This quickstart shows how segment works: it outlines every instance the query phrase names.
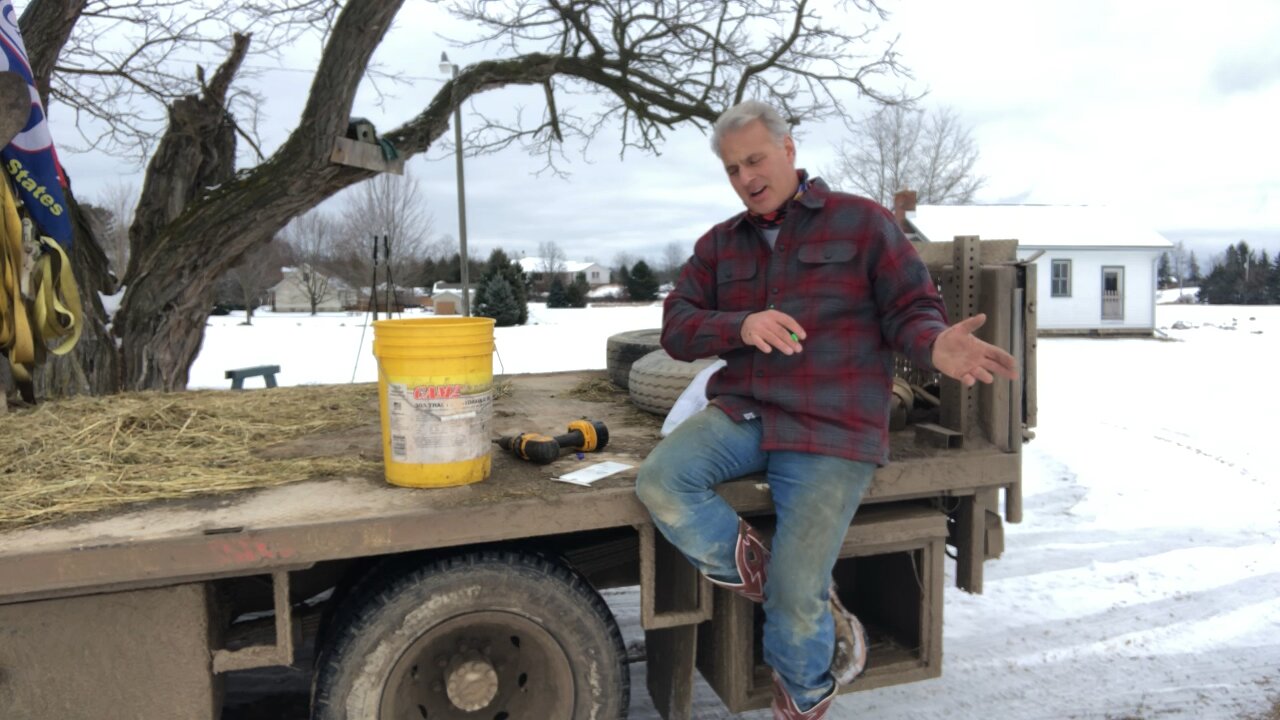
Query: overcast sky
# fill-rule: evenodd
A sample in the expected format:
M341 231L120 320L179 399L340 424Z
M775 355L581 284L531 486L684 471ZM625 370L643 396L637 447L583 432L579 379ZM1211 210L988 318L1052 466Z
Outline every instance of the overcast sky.
M924 105L949 104L971 125L981 153L978 171L988 179L977 201L1121 206L1174 241L1184 240L1204 259L1238 240L1280 251L1280 1L1228 0L1216 3L1145 0L998 1L886 0L885 37L900 36L898 49L916 79L907 88L929 93ZM672 240L687 247L712 224L741 209L703 135L692 129L673 133L658 158L631 153L619 161L616 136L599 138L583 157L577 148L567 148L569 179L532 175L541 164L516 148L465 161L468 233L472 254L486 255L494 246L534 255L540 241L555 240L575 259L612 260L620 250L656 259ZM446 44L433 31L460 27L440 17L438 8L410 2L375 59L407 81L385 89L396 96L379 106L371 87L362 88L355 111L386 130L417 114L442 83L437 57ZM273 149L295 124L311 77L305 72L317 49L303 43L286 54L275 69L259 58L256 82L269 98L264 137ZM437 233L458 236L453 155L438 147L408 163L408 171L421 180ZM79 197L92 200L118 181L141 185L141 174L102 156L62 152ZM831 125L799 128L798 163L814 171L828 167L841 132ZM478 108L527 104L530 113L541 110L541 94L516 89L489 93ZM450 49L450 57L463 65L493 56L479 49ZM55 107L50 110L55 143L67 114Z

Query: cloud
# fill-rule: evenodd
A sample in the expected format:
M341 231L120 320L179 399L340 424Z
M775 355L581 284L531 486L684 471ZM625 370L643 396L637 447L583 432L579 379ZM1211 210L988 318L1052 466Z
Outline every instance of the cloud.
M1234 51L1219 57L1211 73L1210 79L1213 89L1224 95L1255 92L1265 89L1280 81L1280 46L1272 45L1264 48L1257 48L1246 53Z

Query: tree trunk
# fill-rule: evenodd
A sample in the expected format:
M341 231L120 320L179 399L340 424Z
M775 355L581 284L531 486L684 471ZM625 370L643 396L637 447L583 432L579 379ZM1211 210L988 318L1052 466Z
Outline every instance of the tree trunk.
M231 53L200 96L190 95L172 103L167 130L150 162L130 233L131 256L125 277L126 293L113 330L121 337L125 389L185 389L190 364L198 353L212 300L215 281L239 258L243 248L226 262L226 241L210 235L177 220L209 190L227 182L234 176L235 131L225 106L226 93L248 50L249 36L236 34ZM157 333L155 353L134 340Z
M329 162L335 136L345 133L354 95L369 60L402 3L388 0L379 2L350 2L340 11L321 60L301 124L273 157L252 170L207 191L193 180L203 157L193 143L192 129L179 125L188 119L176 106L171 115L171 126L149 167L142 202L130 233L132 254L126 280L127 290L114 329L122 341L124 384L127 389L184 390L189 369L199 350L216 280L252 248L267 242L293 218L309 210L340 189L372 176L371 172ZM215 79L197 105L206 112L191 113L196 124L222 118L222 101L213 91L226 88ZM218 72L219 77L237 61L234 56ZM176 181L186 195L180 198L170 183Z
M248 288L247 286L242 286L242 293L244 301L245 315L245 325L252 325L253 314L254 310L255 298Z

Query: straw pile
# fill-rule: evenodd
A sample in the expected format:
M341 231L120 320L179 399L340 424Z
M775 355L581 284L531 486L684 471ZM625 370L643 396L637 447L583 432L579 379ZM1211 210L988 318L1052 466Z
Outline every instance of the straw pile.
M572 397L586 401L595 402L607 402L626 401L628 396L627 391L616 386L607 378L591 378L581 382L570 391Z
M258 455L263 448L316 432L339 431L377 421L376 385L312 386L236 392L139 393L63 400L0 416L0 531L150 500L204 496L279 485L318 476L377 473L378 461L352 453L329 457L273 458Z

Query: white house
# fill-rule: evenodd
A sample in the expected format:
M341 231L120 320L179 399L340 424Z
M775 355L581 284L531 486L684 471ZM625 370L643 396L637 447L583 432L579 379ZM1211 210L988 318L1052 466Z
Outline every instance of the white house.
M288 267L282 268L283 279L268 291L271 306L275 312L312 312L311 300L314 296L318 301L316 311L340 311L357 306L360 301L360 294L346 282L338 278L322 274L306 265L298 267Z
M443 281L438 281L433 285L431 294L433 310L436 315L460 315L462 311L462 292L460 283L447 283ZM468 288L468 297L470 304L474 306L476 282L471 281Z
M558 263L563 268L559 273L562 283L567 284L572 283L578 273L583 273L592 288L611 283L611 272L608 268L593 262L565 260ZM543 258L537 257L524 257L519 260L520 266L530 279L535 290L544 292L550 284L551 279L545 271L547 264Z
M1023 260L1041 254L1034 262L1037 268L1038 326L1043 334L1151 334L1155 327L1156 269L1160 255L1173 246L1163 235L1134 221L1123 212L1096 206L1017 205L921 205L910 211L913 200L895 198L895 212L906 233L927 241L949 241L958 236L977 236L984 240L1018 240L1018 257Z

